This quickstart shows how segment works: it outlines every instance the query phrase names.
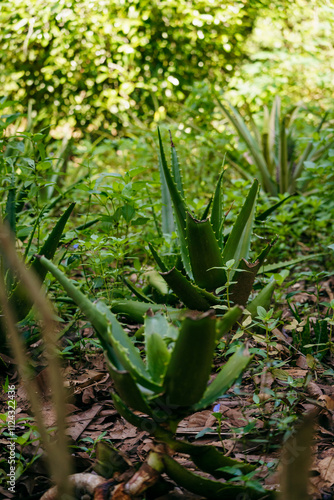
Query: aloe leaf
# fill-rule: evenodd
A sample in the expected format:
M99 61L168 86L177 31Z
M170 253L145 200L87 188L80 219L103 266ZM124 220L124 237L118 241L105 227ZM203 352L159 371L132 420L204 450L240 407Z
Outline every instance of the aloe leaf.
M141 290L134 286L132 282L129 279L125 278L124 278L124 282L126 285L135 296L141 301L147 303L153 303L153 301L144 294Z
M39 256L40 262L56 278L94 327L96 331L102 346L107 352L108 357L116 369L121 369L126 368L139 383L151 390L156 390L158 387L151 379L142 360L138 351L131 340L124 331L114 315L102 301L94 304L76 287L71 282L54 264L44 257Z
M214 380L207 388L202 399L197 403L193 405L194 410L201 410L212 404L228 390L246 368L252 357L245 346L242 346L235 352L223 367Z
M283 269L288 267L293 266L305 261L310 260L316 259L324 255L323 253L315 253L317 254L312 254L289 260L290 261L284 261L274 264L269 264L264 266L259 270L259 274L269 273L272 272Z
M172 173L178 190L183 198L184 198L184 193L182 181L182 173L180 169L179 163L175 146L173 142L171 132L169 131L170 135L171 149L171 157Z
M283 193L288 192L289 188L290 188L289 183L289 175L288 154L288 150L286 128L286 118L284 117L281 124L280 136L279 153L279 180L280 192Z
M210 209L213 199L212 197L211 197L209 202L205 208L205 209L200 219L201 220L207 219L209 214Z
M48 237L42 247L39 251L39 255L45 256L48 259L52 259L57 249L60 240L64 230L66 224L74 208L75 203L71 203L58 221ZM42 282L44 281L47 272L46 268L42 265L38 259L35 259L32 263L31 267L37 274Z
M13 236L15 237L16 233L16 194L15 179L15 175L16 174L12 173L11 182L8 191L5 210L4 222L7 222Z
M267 245L260 254L254 263L250 263L243 259L240 261L238 268L235 273L233 278L234 282L230 288L230 297L233 302L243 306L245 306L248 300L250 294L252 290L255 279L258 272L275 242L276 238L272 242Z
M119 395L125 403L127 405L137 411L140 411L146 414L150 415L151 413L150 407L149 407L137 385L130 373L126 371L120 371L115 369L109 361L108 364L108 368L115 387Z
M106 318L108 326L107 331L107 339L114 349L116 354L117 358L125 369L128 370L136 382L151 390L155 391L160 390L159 386L153 380L148 372L139 352L118 321L115 316L104 302L98 301L96 304L96 309Z
M185 306L192 310L205 311L209 309L211 304L218 304L219 300L214 295L202 290L191 282L179 271L175 267L165 273L161 273L161 275L169 286Z
M147 277L148 281L149 284L158 291L161 295L165 295L168 293L168 289L167 285L165 281L162 277L160 273L154 270L153 270L146 273L145 273Z
M218 318L217 322L216 333L216 337L217 341L224 335L228 333L229 331L238 320L242 314L244 308L238 305L236 305L227 312L225 314L222 318Z
M265 160L261 152L259 145L250 133L244 121L238 111L228 102L229 110L218 99L218 103L227 117L235 128L240 137L247 145L249 149L251 155L260 172L265 190L269 192L273 195L277 195L277 190L268 170Z
M249 304L247 304L247 309L250 313L253 318L257 313L257 307L261 306L267 310L270 304L274 290L277 285L276 281L272 280L265 286Z
M166 179L162 165L162 159L160 155L159 160L159 168L161 187L161 196L162 206L161 210L162 230L163 234L167 234L171 235L175 229L171 197L167 186Z
M220 175L215 191L215 194L213 200L211 219L211 222L220 250L222 250L223 244L223 224L224 220L223 203L223 191L222 187L223 183L222 184L224 169Z
M234 304L239 304L245 306L247 302L253 287L254 281L260 267L260 263L258 260L253 263L249 263L244 259L242 259L239 264L233 278L234 282L230 287L230 298Z
M207 290L214 290L225 283L226 278L225 271L222 269L223 263L221 252L214 232L211 224L209 220L201 221L196 220L187 212L187 237L190 261L195 282L198 286Z
M128 316L139 323L144 323L144 317L148 310L152 309L153 312L157 312L161 311L165 312L172 318L177 319L182 311L182 310L173 308L171 307L167 307L163 304L153 304L143 303L138 301L125 299L119 299L111 301L111 311L114 313L123 314Z
M243 258L247 260L249 254L251 239L258 189L258 181L255 179L243 206L240 212L229 236L223 251L222 259L224 264L233 259L237 263Z
M216 341L215 321L211 312L200 314L193 312L189 312L183 322L171 356L164 382L164 386L166 391L166 401L170 404L185 407L189 406L195 403L200 399L204 392L211 372L211 368Z
M164 465L165 471L169 477L179 485L188 490L198 495L215 500L234 500L237 498L246 498L250 500L265 498L269 500L274 498L274 493L270 491L262 491L241 485L234 485L230 483L224 483L201 476L189 471L168 455L165 454L160 456L161 459Z
M255 223L263 222L264 221L280 206L291 198L299 195L297 194L299 193L295 193L285 197L278 202L271 206L271 207L255 217Z
M180 251L185 269L189 277L192 278L192 274L186 239L186 207L185 202L178 189L172 176L167 164L164 152L159 127L158 129L159 143L161 164L166 181L169 193L172 201L180 246Z
M149 335L145 334L148 370L152 377L155 382L160 385L162 384L165 376L170 358L170 353L164 341L158 333L154 332Z
M168 270L167 266L165 264L160 257L151 243L148 243L149 248L152 254L152 255L159 267L162 272L167 272Z
M40 262L45 268L48 271L56 278L68 294L86 316L94 327L99 337L102 347L106 350L111 361L118 369L123 369L123 367L118 360L114 351L110 344L108 333L108 322L104 314L102 314L90 300L76 287L73 284L51 261L42 256L37 256Z

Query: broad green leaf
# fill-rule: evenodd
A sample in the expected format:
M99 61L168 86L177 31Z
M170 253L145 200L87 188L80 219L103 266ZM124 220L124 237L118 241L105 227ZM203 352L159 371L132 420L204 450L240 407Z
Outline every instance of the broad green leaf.
M204 394L203 398L197 403L192 406L197 411L205 408L213 403L227 391L242 373L250 362L251 358L246 347L242 346L235 352L223 367L214 380L208 387Z
M212 312L200 314L193 311L187 315L183 322L171 356L164 382L166 403L173 405L178 405L185 407L195 404L200 399L204 392L210 375L216 341L215 320L212 316Z
M198 286L207 290L212 291L225 283L226 279L225 272L222 268L223 262L221 253L215 233L209 220L201 221L195 219L187 212L187 237L190 261L195 282Z

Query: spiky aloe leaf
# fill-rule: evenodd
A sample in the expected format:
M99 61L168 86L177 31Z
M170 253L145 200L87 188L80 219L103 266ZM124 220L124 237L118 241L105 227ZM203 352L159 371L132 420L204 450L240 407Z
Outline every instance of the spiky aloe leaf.
M145 319L145 333L146 357L148 370L154 381L160 385L162 385L167 369L170 358L170 352L167 347L166 343L163 338L168 328L168 323L165 317L159 314L156 315L148 314Z
M200 220L204 220L208 218L210 209L213 199L212 197L211 197L209 202L205 208L203 213L200 219Z
M223 197L222 182L223 178L224 170L223 170L219 178L218 182L216 186L215 193L213 200L212 210L211 217L211 223L220 249L222 252L223 244L223 224L224 220L223 203Z
M255 500L263 498L270 499L274 499L274 493L270 491L260 491L257 489L240 485L234 485L230 483L224 483L212 480L189 471L172 458L164 454L160 458L163 462L165 471L169 477L179 485L192 492L213 500L233 500L244 497L250 500Z
M138 351L117 320L106 305L101 301L94 305L77 287L75 287L71 282L54 264L44 257L39 256L40 262L56 278L91 323L96 331L103 348L106 350L111 362L116 368L121 370L124 368L131 372L136 381L151 390L158 390L159 388L153 381L147 371Z
M158 254L155 249L151 243L148 243L149 248L152 254L152 255L159 267L162 272L167 272L168 270L167 266L165 264Z
M58 221L48 237L42 247L39 251L39 255L43 255L48 259L52 259L57 249L59 242L64 230L66 224L74 208L75 203L71 203ZM39 259L35 259L32 263L31 267L37 274L42 282L44 281L47 271L45 267L40 263Z
M238 266L238 269L235 273L233 278L234 282L230 288L230 298L232 302L245 306L247 302L253 287L254 281L260 267L259 261L255 261L254 263L250 263L243 259L242 259Z
M186 238L186 205L184 200L178 189L173 177L167 165L163 147L159 127L158 129L159 143L161 162L161 164L166 181L169 193L172 201L180 246L180 250L183 264L188 275L192 277L191 267L188 252Z
M188 312L183 322L171 356L164 382L166 394L166 401L170 404L186 407L196 403L200 399L204 392L211 372L211 368L216 341L215 321L211 311L206 313L201 314L194 312Z
M182 179L182 173L180 168L176 150L175 146L173 142L171 132L169 131L170 135L171 149L171 159L172 173L178 190L183 198L184 198L184 193Z
M161 197L162 205L161 212L162 230L163 234L167 234L171 235L175 229L171 196L170 195L167 184L166 179L162 165L162 157L160 152L159 163L159 170L161 186Z
M209 309L210 305L219 303L218 299L214 295L202 290L191 282L179 271L175 267L165 273L161 273L161 275L169 286L185 306L192 310L205 311Z
M251 239L258 189L258 181L255 179L241 210L237 218L224 248L222 258L225 265L229 260L233 260L237 263L243 258L247 260L249 254ZM230 277L232 280L232 273Z
M250 294L252 290L255 279L258 272L266 258L273 245L276 240L276 237L272 242L267 245L260 254L254 263L250 263L243 259L241 261L238 267L238 269L235 273L233 278L234 282L230 288L230 297L233 302L244 306L246 305Z
M159 391L160 389L158 385L153 380L148 372L139 352L118 321L115 315L110 310L106 304L102 301L98 301L95 306L98 312L99 312L103 315L107 322L107 340L112 346L116 354L117 358L124 368L129 371L134 380L148 389L154 391Z
M291 188L289 185L289 174L288 153L288 149L286 129L286 117L284 117L281 124L280 137L279 162L278 161L279 169L279 184L281 193L289 192Z
M208 387L204 394L203 398L192 407L196 410L203 409L212 404L227 391L246 368L252 357L245 346L242 346L235 352L223 367L214 380Z
M7 222L12 234L15 238L16 230L16 194L15 179L15 175L16 174L12 173L11 182L8 191L5 212L4 222Z
M228 333L229 331L238 320L242 314L244 308L242 306L236 305L227 312L225 314L222 318L218 318L217 323L216 332L217 330L216 337L218 341L223 335L224 335Z
M147 303L153 303L153 301L144 294L141 290L134 286L132 282L129 279L125 278L124 278L124 282L126 285L135 296L141 301Z
M226 279L225 272L222 268L223 262L221 252L214 232L211 224L209 220L200 221L195 219L187 212L187 237L190 261L195 282L198 286L207 290L212 291L224 284Z
M305 261L310 260L316 259L324 255L323 253L315 253L317 254L312 254L289 260L290 261L284 261L274 264L269 264L264 266L259 270L259 274L269 273L277 271L288 267L293 266Z
M108 367L112 380L113 378L114 385L119 395L125 403L136 411L140 411L144 413L149 415L151 414L151 410L138 387L138 386L129 372L116 370L114 366L109 362Z
M114 313L123 314L130 317L130 318L139 323L144 323L144 316L150 308L154 312L160 312L158 311L166 312L171 318L176 319L179 317L182 310L173 308L171 307L167 307L163 304L153 304L143 303L139 301L124 299L111 300L111 311Z
M229 110L218 99L218 103L227 117L233 125L242 140L247 144L250 153L254 161L260 172L265 190L273 195L277 195L277 189L274 182L271 177L265 160L261 152L260 147L249 131L244 121L238 111L228 102Z
M146 277L147 275L148 282L151 286L157 290L161 295L166 295L168 292L168 288L166 283L162 278L160 273L154 270L145 273Z

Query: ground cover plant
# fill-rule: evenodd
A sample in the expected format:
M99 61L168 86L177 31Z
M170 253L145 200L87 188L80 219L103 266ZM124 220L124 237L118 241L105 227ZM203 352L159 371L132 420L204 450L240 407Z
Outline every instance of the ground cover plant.
M52 4L33 2L4 6L0 65L3 96L0 100L0 245L0 385L0 497L9 499L100 498L148 499L257 498L328 500L334 495L333 414L334 407L333 146L329 20L334 10L325 2L255 2L230 2L217 6L205 0L197 4L165 2L159 4L74 2ZM316 71L303 74L305 60Z

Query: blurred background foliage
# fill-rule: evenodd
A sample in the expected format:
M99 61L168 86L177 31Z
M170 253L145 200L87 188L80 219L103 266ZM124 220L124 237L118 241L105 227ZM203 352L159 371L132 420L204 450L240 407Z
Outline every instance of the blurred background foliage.
M167 117L180 119L180 105L184 105L194 113L198 109L205 111L205 122L209 121L213 110L212 87L222 90L235 104L250 103L254 112L279 93L284 101L306 99L314 104L326 105L331 96L330 84L334 77L333 34L334 6L329 0L281 0L274 2L267 0L203 0L199 1L173 0L150 1L145 0L12 0L2 2L0 17L0 80L3 94L20 103L21 111L26 111L30 101L38 123L45 125L61 125L66 122L73 129L110 134L115 137L131 125L141 126L146 120L146 127Z
M195 82L206 80L222 84L232 74L236 64L243 58L242 45L251 32L258 12L258 2L243 0L229 0L222 3L216 0L191 2L183 0L148 1L144 0L59 0L13 0L2 3L0 44L1 48L1 84L6 95L18 100L26 107L30 98L41 122L51 118L55 123L66 119L72 126L83 128L89 124L92 129L101 127L117 129L121 121L125 125L137 116L149 116L152 120L155 113L167 109L173 111L172 103L184 101Z

